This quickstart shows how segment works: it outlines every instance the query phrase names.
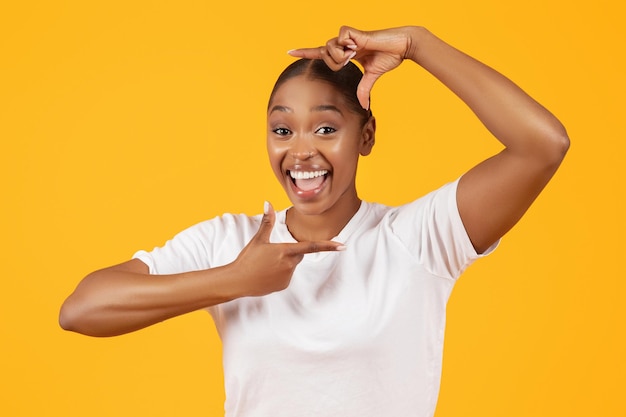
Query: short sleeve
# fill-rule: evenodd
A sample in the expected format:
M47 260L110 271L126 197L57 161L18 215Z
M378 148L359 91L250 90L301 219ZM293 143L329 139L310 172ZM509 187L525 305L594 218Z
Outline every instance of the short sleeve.
M138 251L133 255L133 259L139 259L147 265L151 274L159 275L180 273L207 269L223 265L232 262L257 231L260 223L261 216L250 217L244 214L225 214L209 220L204 221L188 228L179 233L161 247L157 247L150 251Z
M458 210L456 195L459 179L442 187L411 203L395 208L390 214L390 226L394 233L404 244L417 261L433 274L444 278L457 279L466 268L477 259L491 253L497 246L497 242L483 254L478 254L472 244L464 226Z
M139 259L147 265L151 274L159 275L179 273L210 268L209 255L211 251L211 247L215 239L215 231L211 221L206 221L190 227L179 233L160 247L156 247L151 251L140 250L133 255L133 259Z

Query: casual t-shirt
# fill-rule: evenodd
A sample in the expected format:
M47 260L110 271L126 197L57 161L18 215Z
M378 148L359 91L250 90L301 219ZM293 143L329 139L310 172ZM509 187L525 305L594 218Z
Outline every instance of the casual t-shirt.
M209 308L223 343L223 360L226 396L226 417L329 416L354 417L409 416L426 417L434 414L440 383L446 304L455 281L466 267L478 257L463 226L456 204L457 180L411 203L398 207L362 202L358 211L334 240L346 244L346 251L307 254L297 267L288 289L260 297L244 297ZM180 233L162 247L134 255L148 265L152 274L168 274L215 267L232 262L258 230L262 216L229 215L200 223ZM295 242L285 224L286 210L278 212L270 240L274 242Z

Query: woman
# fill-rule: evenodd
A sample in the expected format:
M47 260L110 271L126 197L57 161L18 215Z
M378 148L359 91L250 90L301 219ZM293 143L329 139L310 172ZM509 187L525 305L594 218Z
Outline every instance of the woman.
M109 336L130 332L172 317L200 309L209 309L223 342L227 416L409 416L432 416L439 389L446 302L456 279L473 260L490 252L500 238L518 221L558 168L570 144L566 132L557 119L504 76L443 42L423 27L406 27L367 32L345 27L323 47L289 51L292 56L305 58L290 65L280 77L269 100L267 146L271 166L294 206L276 213L268 203L263 216L227 215L193 226L151 253L140 251L130 261L95 272L85 277L62 307L60 321L63 328L94 336ZM358 159L373 149L376 125L369 108L369 93L377 78L409 59L430 72L463 100L506 149L469 170L461 178L409 204L395 208L360 201L354 184ZM354 58L364 67L364 75L351 62Z

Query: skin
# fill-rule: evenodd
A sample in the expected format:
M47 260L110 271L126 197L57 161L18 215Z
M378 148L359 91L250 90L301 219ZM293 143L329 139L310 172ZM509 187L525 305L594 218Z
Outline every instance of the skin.
M331 69L339 69L350 57L356 60L364 67L364 76L356 92L364 109L369 107L369 92L378 78L407 60L415 62L438 79L467 104L485 126L505 147L503 151L474 167L461 178L457 192L457 201L462 221L477 252L481 253L486 250L516 224L555 173L569 148L569 139L563 126L552 114L503 75L442 41L423 27L403 27L379 31L365 32L346 26L340 29L339 36L328 41L326 46L289 51L292 56L324 60Z
M257 233L233 263L207 270L153 277L141 261L133 260L94 272L84 278L62 306L59 321L64 329L95 336L110 336L134 331L172 317L244 296L259 296L286 289L295 268L306 253L343 250L341 243L331 241L355 213L360 203L355 186L355 175L359 157L369 154L374 143L375 122L372 117L364 124L328 84L299 76L286 82L276 93L269 107L267 148L271 167L293 204L287 215L287 227L299 243L287 244L270 244L269 238L275 219L274 209L269 206ZM343 26L338 35L323 46L289 51L292 56L324 60L331 69L338 70L350 59L356 59L365 70L357 92L360 104L368 109L370 91L378 78L407 60L415 62L438 79L465 102L487 128L504 146L504 150L471 169L460 180L457 193L459 211L468 234L477 252L482 253L507 232L522 216L554 174L568 150L569 140L564 128L554 116L503 75L450 46L422 27L406 27L366 32ZM310 196L293 189L287 170L313 170L328 169L328 175L322 187Z
M299 241L314 240L328 240L337 235L358 209L361 202L357 195L355 179L359 156L369 154L374 144L375 121L372 117L363 124L361 116L352 111L342 96L337 93L332 85L318 80L310 80L302 75L289 80L278 90L269 106L268 117L267 148L271 167L293 205L288 211L286 222L291 234ZM289 175L290 171L312 172L321 169L329 171L322 185L315 193L300 192L295 186Z

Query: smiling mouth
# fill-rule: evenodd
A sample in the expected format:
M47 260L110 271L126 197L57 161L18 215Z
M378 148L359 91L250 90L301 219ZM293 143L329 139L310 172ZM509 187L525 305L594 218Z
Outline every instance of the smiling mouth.
M291 179L292 183L294 184L297 189L306 192L315 190L320 188L326 179L328 175L328 170L300 171L294 171L288 170L287 173Z

